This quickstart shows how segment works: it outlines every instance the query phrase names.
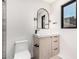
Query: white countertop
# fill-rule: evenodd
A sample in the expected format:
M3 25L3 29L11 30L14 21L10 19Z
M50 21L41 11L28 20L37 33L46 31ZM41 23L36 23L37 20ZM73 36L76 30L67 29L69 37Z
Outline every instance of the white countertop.
M58 36L60 34L34 34L32 35L39 38L42 37L49 37L54 36Z

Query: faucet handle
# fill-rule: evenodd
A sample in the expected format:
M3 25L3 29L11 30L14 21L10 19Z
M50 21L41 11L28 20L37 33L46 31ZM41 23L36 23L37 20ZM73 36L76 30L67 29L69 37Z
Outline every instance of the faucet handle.
M37 29L37 31L40 31L40 29Z

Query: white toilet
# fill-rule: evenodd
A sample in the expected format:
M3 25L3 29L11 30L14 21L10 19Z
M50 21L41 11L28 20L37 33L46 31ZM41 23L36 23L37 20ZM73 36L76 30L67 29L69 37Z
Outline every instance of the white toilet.
M20 41L16 41L15 44L15 50L14 59L31 59L31 55L28 48L28 41L27 40L24 40Z

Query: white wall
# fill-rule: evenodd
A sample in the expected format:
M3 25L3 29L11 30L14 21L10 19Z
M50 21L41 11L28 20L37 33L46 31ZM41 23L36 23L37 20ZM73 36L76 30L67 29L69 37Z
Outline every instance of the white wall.
M57 24L52 25L52 23L51 24L50 26L51 28L52 33L59 33L60 35L60 53L59 56L60 54L63 59L78 59L76 57L77 51L76 53L77 47L76 48L77 44L76 46L77 36L77 30L75 29L61 29L61 5L62 5L67 2L69 1L67 0L59 0L51 4L51 9L50 13L51 11L50 15L52 22L53 22L57 22Z
M7 59L13 59L14 49L14 41L19 40L25 40L23 39L29 40L29 47L31 54L33 54L32 51L33 53L32 48L32 42L31 44L32 40L32 35L34 32L34 17L36 17L37 11L39 8L47 8L45 9L49 10L49 5L48 4L43 2L39 0L7 0L7 40L6 51Z

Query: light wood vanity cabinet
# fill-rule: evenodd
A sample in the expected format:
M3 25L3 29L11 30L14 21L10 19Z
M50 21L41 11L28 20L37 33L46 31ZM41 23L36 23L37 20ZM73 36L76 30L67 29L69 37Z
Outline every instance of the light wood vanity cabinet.
M33 54L34 52L33 56L34 54L34 59L50 59L50 57L52 57L58 54L59 52L59 36L55 36L45 37L39 37L41 38L37 37L34 36L33 39Z

